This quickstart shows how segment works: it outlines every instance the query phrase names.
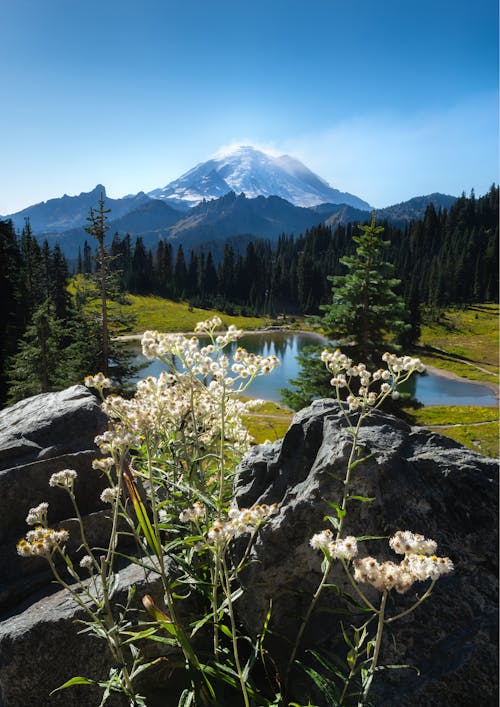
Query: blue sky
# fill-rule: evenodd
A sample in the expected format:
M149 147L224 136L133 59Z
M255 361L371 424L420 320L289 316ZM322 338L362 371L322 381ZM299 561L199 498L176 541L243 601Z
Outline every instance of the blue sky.
M0 114L0 215L49 198L88 191L101 182L112 197L160 188L228 144L252 144L296 156L336 188L356 194L378 208L434 191L456 194L473 189L481 195L498 179L498 2L492 0L171 0L0 0L3 39L0 43L0 87L3 105Z

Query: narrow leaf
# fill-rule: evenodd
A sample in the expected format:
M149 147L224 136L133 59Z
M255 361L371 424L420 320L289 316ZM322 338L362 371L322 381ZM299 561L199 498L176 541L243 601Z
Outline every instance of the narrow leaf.
M71 687L75 685L91 685L96 684L95 681L81 676L77 676L72 678L51 692L50 695L51 695L61 690Z

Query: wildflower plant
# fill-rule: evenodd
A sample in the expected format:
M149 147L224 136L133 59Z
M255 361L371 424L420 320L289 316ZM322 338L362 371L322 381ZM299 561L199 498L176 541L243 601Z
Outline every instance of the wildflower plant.
M348 502L354 498L354 472L359 462L358 435L364 419L390 395L396 395L396 386L422 367L418 359L385 355L386 368L370 373L363 364L356 365L339 351L323 353L353 443L346 471L343 497L329 502L336 514L328 518L330 527L316 533L310 540L311 550L323 554L323 574L289 655L287 674L257 685L253 674L272 674L277 666L265 647L269 615L255 638L244 633L234 608L243 591L237 576L251 559L251 547L260 529L278 510L277 504L238 508L230 499L234 468L252 442L241 420L251 405L240 398L254 377L269 374L279 363L275 357L256 356L239 347L231 356L228 349L243 333L233 327L220 334L220 318L198 323L195 332L209 338L203 346L198 338L147 331L141 340L145 357L162 359L167 370L139 382L134 397L128 399L111 393L105 396L111 382L102 374L87 377L85 383L99 392L109 422L109 429L95 439L103 455L92 463L94 472L105 478L107 485L100 495L111 522L107 548L90 547L75 494L75 470L56 471L48 482L70 496L80 528L79 551L69 553L67 530L49 528L47 502L29 510L26 520L33 527L18 544L18 553L25 557L42 556L48 561L57 581L68 590L87 617L84 630L106 640L113 664L108 677L98 682L79 676L68 681L58 690L77 684L97 684L103 688L103 705L112 692L123 692L130 705L147 705L146 697L140 694L140 677L162 659L150 658L144 644L154 642L167 648L171 670L178 668L188 677L187 686L180 688L179 705L288 705L293 697L288 679L302 648L303 633L321 594L327 589L331 564L339 561L346 571L355 597L372 616L356 629L349 655L348 675L342 679L335 704L350 704L354 694L361 705L366 699L377 664L383 627L398 616L385 617L385 605L389 591L407 592L415 582L432 581L424 595L400 615L413 611L430 592L437 578L454 569L450 559L437 557L435 543L409 531L397 531L389 541L392 550L404 558L397 564L362 556L362 539L344 533ZM161 599L142 595L139 614L132 587L124 604L112 601L117 587L118 563L123 557L157 576L161 583ZM381 596L379 607L366 596L365 585L375 588ZM134 540L137 552L125 554L123 539ZM237 538L240 550L236 559L230 548ZM347 403L339 399L344 388L347 393ZM355 694L350 686L361 683ZM372 620L378 625L370 635Z

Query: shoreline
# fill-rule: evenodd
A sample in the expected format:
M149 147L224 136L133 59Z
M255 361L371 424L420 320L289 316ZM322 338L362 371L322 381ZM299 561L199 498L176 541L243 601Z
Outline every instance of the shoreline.
M272 327L274 328L258 329L247 329L242 330L243 336L275 333L306 334L314 336L327 341L327 337L320 333L315 331L299 329L292 329L284 327ZM116 337L116 340L123 341L141 341L143 333L138 333L136 334L127 334ZM199 336L195 331L169 331L159 333L170 335ZM225 334L227 330L214 331L214 335L221 335Z
M466 378L446 369L430 365L426 365L426 370L438 376L452 380L485 386L492 391L497 401L500 400L500 385L492 382ZM243 330L243 336L248 335L253 335L275 333L302 334L306 334L318 337L319 339L328 340L324 335L314 331L298 329L292 329L284 327L274 327L276 328L261 329ZM142 333L122 335L117 340L128 342L140 342L143 335ZM192 331L186 331L182 332L163 332L170 335L197 336L196 332ZM217 335L226 333L222 330L219 332L213 332Z
M494 394L497 401L500 399L500 385L492 382L466 378L459 375L451 371L430 365L425 365L426 370L438 376L452 380L474 384L481 385L490 389Z

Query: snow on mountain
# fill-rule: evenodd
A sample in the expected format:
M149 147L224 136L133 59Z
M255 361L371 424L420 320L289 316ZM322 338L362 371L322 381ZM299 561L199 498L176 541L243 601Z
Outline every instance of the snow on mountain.
M161 189L156 189L148 193L151 198L165 199L174 204L193 206L203 200L219 198L231 191L238 194L243 192L249 199L259 196L278 196L297 206L308 207L327 202L335 204L343 203L364 210L370 210L370 205L354 195L335 189L298 160L287 155L277 157L250 146L239 146L230 150L218 153L207 161L199 164Z

